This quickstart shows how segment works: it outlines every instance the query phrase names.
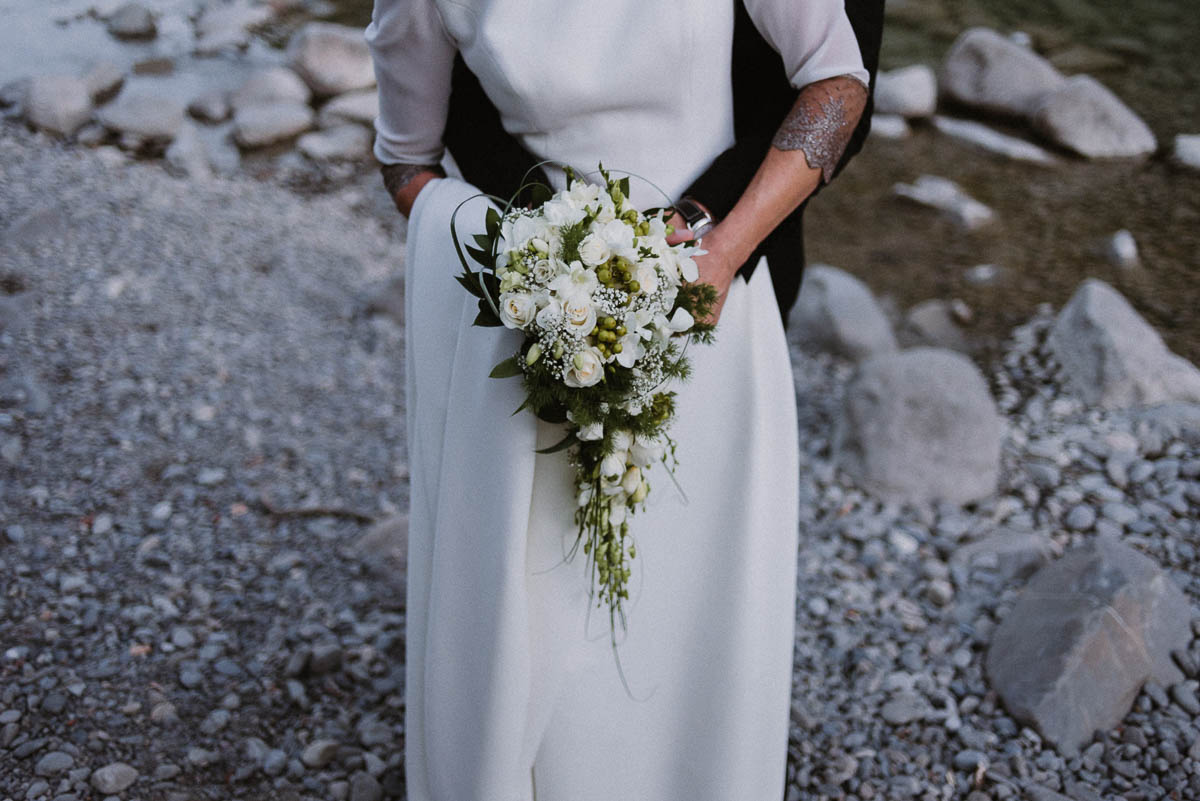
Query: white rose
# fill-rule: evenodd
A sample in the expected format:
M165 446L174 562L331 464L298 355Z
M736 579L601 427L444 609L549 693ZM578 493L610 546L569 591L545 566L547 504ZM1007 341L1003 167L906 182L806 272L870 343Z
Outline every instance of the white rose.
M623 451L616 451L604 457L601 464L601 477L607 482L611 484L619 484L626 471L626 453Z
M658 288L658 274L653 264L646 262L642 262L637 265L635 273L635 277L640 286L641 293L652 294L656 292Z
M596 348L590 347L580 351L573 356L568 368L564 375L564 382L568 387L579 388L592 386L600 382L603 377L604 368L601 354Z
M580 441L597 441L603 439L603 424L599 422L595 422L584 426L581 426L576 436Z
M534 280L543 285L550 283L558 274L558 270L555 262L548 259L538 259L531 270L531 274Z
M500 295L500 314L502 323L509 329L523 329L533 318L536 311L535 302L529 294L518 292L507 292Z
M596 267L608 261L612 254L604 239L593 233L587 235L579 246L580 259L589 266Z
M583 293L576 293L563 299L562 304L562 315L569 329L585 336L590 333L596 325L597 313L590 297Z
M621 482L622 488L627 494L632 495L635 493L641 484L641 474L640 469L636 466L631 466L625 472L622 477Z

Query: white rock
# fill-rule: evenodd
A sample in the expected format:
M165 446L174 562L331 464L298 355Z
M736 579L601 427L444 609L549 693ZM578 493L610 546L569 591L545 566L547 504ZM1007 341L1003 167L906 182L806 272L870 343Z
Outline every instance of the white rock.
M875 111L879 113L897 115L908 118L931 116L935 111L937 103L937 82L933 69L924 65L914 65L886 72L881 72L877 75L874 100Z
M939 86L943 95L958 103L987 112L1027 117L1033 113L1043 95L1060 87L1066 80L1050 63L1029 49L985 28L972 28L961 34L949 51L939 73Z
M236 0L232 3L222 4L211 2L206 5L196 22L197 41L195 51L199 55L214 55L224 50L243 48L249 43L249 31L269 21L274 15L269 5L261 5L245 0Z
M144 39L153 38L156 33L156 29L154 17L150 10L140 3L136 2L128 2L117 9L107 20L107 26L110 33L118 38L137 39Z
M375 88L348 93L335 97L322 106L318 113L318 125L323 128L329 128L349 122L371 127L379 112L379 93Z
M953 303L937 299L930 299L917 304L906 314L904 324L900 330L900 341L907 346L921 345L947 348L961 352L969 352L970 346L967 337L956 321Z
M314 116L311 108L304 104L292 102L277 102L245 107L238 111L234 118L234 137L238 144L248 148L259 147L290 139L312 128Z
M894 194L943 212L949 216L959 225L968 230L975 230L991 222L994 218L994 213L989 207L967 195L958 185L949 179L930 175L922 175L912 184L897 183L893 188Z
M980 264L967 268L964 272L964 277L967 282L977 286L993 284L1000 278L1003 273L1003 268L998 265L992 264Z
M889 321L868 287L858 279L843 270L826 265L814 265L805 270L800 295L789 315L788 324L789 334L806 347L827 351L856 361L878 353L895 351L897 346Z
M911 134L911 128L905 118L898 115L876 113L872 115L870 133L872 137L895 140L908 138Z
M65 75L44 75L32 78L29 84L25 104L25 115L29 122L39 129L64 136L69 136L79 129L92 115L92 102L86 83L77 77Z
M321 22L309 22L289 42L287 53L289 63L319 97L327 97L373 86L375 82L372 58L360 28Z
M1200 370L1184 359L1170 352L1158 333L1137 313L1123 296L1105 282L1089 278L1080 287L1058 316L1048 338L1050 349L1058 361L1069 384L1085 401L1113 409L1175 401L1200 402Z
M211 90L200 95L189 102L187 109L192 116L204 122L217 123L224 121L230 116L231 110L227 94L219 90Z
M1106 244L1105 254L1110 263L1124 269L1131 269L1137 267L1140 261L1137 243L1131 232L1126 229L1121 229L1112 235Z
M309 158L318 161L343 160L356 160L365 159L370 155L374 136L371 131L359 125L348 123L333 128L306 134L297 141L297 149Z
M95 770L90 777L91 784L96 790L105 795L117 794L131 786L137 780L139 773L134 767L122 762L114 762Z
M185 120L173 142L167 149L165 155L165 162L169 171L179 176L202 180L211 177L212 170L208 160L206 149L195 124Z
M1175 137L1174 144L1174 158L1177 163L1190 168L1200 170L1200 134L1182 134Z
M1113 158L1146 156L1156 151L1157 143L1153 133L1143 120L1102 84L1088 75L1076 75L1069 79L1062 87L1044 96L1033 117L1034 127L1051 141L1088 158Z
M235 91L230 95L229 102L235 114L240 108L272 102L292 102L307 104L311 99L311 92L307 85L294 71L286 67L277 66L263 69L253 74Z
M1055 164L1058 160L1043 148L1025 140L1002 133L978 122L947 117L938 115L933 118L933 125L939 132L1009 159L1045 165Z
M963 355L943 349L917 348L906 351L875 356L861 363L846 389L843 411L836 428L834 451L837 463L863 487L889 499L919 503L937 502L966 503L988 497L996 491L1000 468L1000 451L1005 429L980 370Z
M103 102L117 93L125 81L125 71L111 61L102 60L93 64L83 78L90 96L94 102Z
M98 109L97 117L107 128L145 141L168 142L175 137L183 123L185 116L184 104L170 94L144 89L131 90L128 86L112 102Z

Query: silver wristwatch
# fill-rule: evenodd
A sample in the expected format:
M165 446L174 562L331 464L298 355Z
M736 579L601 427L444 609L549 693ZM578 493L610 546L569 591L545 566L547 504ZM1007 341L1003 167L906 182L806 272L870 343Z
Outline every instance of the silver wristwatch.
M712 230L715 225L713 217L693 199L685 196L675 203L674 207L683 218L698 244L703 237Z

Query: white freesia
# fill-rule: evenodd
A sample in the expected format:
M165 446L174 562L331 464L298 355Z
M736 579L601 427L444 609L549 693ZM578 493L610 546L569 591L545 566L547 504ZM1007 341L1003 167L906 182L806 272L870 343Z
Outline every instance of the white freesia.
M590 296L600 284L594 271L586 269L580 262L572 262L568 272L559 275L547 285L549 289L563 296L579 294Z
M584 441L597 441L603 439L604 431L603 423L599 422L595 422L580 427L576 435L579 440Z
M675 310L667 324L667 328L673 332L677 333L686 331L693 327L695 323L693 316L685 309L681 307Z
M592 236L598 236L607 246L610 251L620 251L631 247L634 235L633 228L623 221L618 219L614 219L600 226Z
M629 431L623 430L619 430L613 433L611 443L614 451L622 453L626 451L632 446L634 439L633 435Z
M641 338L633 333L628 333L618 341L621 346L621 351L614 356L616 360L622 367L631 368L646 354L646 349Z
M650 437L638 436L629 450L629 461L642 468L649 468L656 462L660 461L665 453L665 443L657 437Z
M604 239L595 233L589 233L579 245L579 255L584 264L592 267L596 267L608 261L612 255L610 248Z
M627 508L624 503L619 501L618 499L614 499L610 508L609 517L609 521L613 526L618 526L625 521L628 513Z
M563 377L563 381L568 387L579 388L593 386L603 378L604 367L601 353L595 347L588 347L574 354Z
M689 282L694 282L699 278L698 267L690 254L684 256L680 256L678 260L679 272L684 281ZM704 255L708 251L693 250L692 255Z
M601 476L605 481L611 484L619 484L626 470L626 462L627 456L624 451L616 451L605 456L602 461L600 466Z
M638 466L629 466L623 475L621 481L622 488L627 494L631 495L636 492L641 483L641 472Z
M533 318L536 311L535 303L532 296L527 293L519 292L505 292L500 295L500 315L502 323L509 329L523 329Z
M602 190L599 185L575 180L566 194L566 198L575 208L583 209L597 204Z
M542 212L550 225L557 226L570 226L582 220L585 215L585 211L571 202L567 196L562 196L554 198L542 205Z

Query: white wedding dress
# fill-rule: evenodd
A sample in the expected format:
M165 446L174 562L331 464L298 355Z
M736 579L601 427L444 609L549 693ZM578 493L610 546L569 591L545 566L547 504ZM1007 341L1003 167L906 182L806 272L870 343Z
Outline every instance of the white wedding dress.
M678 492L661 467L652 471L648 508L630 521L638 543L627 626L618 650L629 690L623 685L610 646L607 613L590 603L583 557L563 562L575 533L572 471L563 454L534 454L561 437L561 428L513 412L522 400L519 380L486 378L492 366L516 351L516 332L471 326L476 303L452 278L460 269L450 238L450 215L460 202L459 235L465 240L481 228L486 201L459 178L436 179L421 191L411 215L406 254L407 400L411 486L407 607L406 770L411 801L779 801L785 777L794 622L798 469L794 395L790 362L768 270L760 265L749 282L737 277L729 292L714 345L689 348L695 376L677 391ZM730 0L603 0L378 0L367 33L381 90L375 154L385 163L435 164L440 156L452 58L458 48L502 114L505 126L539 156L593 170L597 162L646 177L675 198L733 140L729 50L734 10ZM783 55L794 86L846 73L867 80L841 0L744 0L757 25ZM635 178L633 201L648 207L664 201Z

